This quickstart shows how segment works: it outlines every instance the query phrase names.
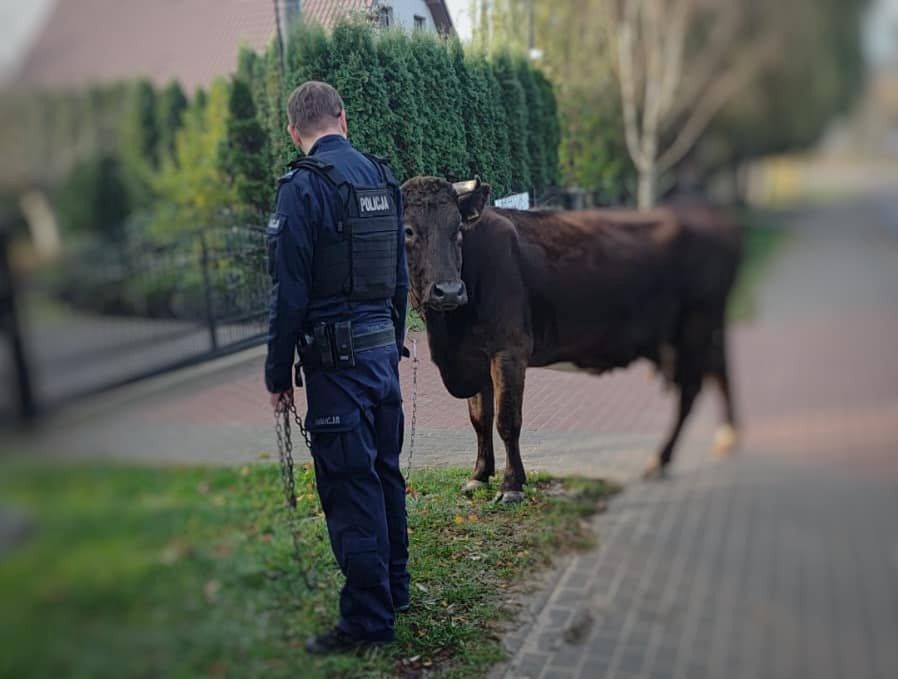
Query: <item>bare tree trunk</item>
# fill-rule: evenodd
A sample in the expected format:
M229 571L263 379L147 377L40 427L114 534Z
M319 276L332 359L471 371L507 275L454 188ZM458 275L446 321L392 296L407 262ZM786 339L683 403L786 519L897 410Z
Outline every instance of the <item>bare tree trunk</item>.
M638 209L647 210L654 208L656 203L657 179L657 175L654 166L650 168L640 168L638 182Z
M753 38L734 41L739 32L750 28L741 0L606 0L603 4L614 32L611 36L620 91L626 146L638 173L638 204L641 209L650 209L656 205L659 178L672 169L688 154L720 109L769 61L778 45L779 37L765 32L756 32ZM687 50L687 43L709 12L712 22L701 48L694 54Z

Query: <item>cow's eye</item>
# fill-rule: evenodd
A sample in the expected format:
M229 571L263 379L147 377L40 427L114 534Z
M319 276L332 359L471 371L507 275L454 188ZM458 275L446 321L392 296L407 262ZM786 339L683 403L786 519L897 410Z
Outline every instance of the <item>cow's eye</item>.
M415 234L414 230L410 227L405 227L404 234L405 232L405 238L407 239L411 239L413 238Z

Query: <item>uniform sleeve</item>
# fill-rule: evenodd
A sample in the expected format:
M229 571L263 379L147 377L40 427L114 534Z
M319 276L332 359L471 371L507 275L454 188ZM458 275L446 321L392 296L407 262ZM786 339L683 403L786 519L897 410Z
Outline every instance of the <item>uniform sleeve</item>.
M311 268L314 244L313 229L313 208L309 194L298 181L288 181L281 184L278 193L276 211L268 224L269 270L272 281L269 314L268 350L265 368L265 381L269 392L276 393L292 388L292 370L296 345L306 316L311 284Z
M405 339L406 319L408 296L408 278L405 243L403 212L401 194L397 189L398 225L398 248L397 265L396 288L392 302L393 312L393 319L396 335L397 346L401 357Z

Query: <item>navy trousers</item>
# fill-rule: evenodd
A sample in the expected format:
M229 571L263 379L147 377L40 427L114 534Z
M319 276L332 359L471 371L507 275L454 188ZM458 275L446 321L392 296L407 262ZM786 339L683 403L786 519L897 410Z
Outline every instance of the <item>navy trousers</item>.
M325 515L332 549L346 581L340 595L340 629L358 639L390 642L394 637L394 611L409 601L408 546L404 479L400 470L400 454L404 432L404 422L398 374L398 351L394 345L357 352L355 367L341 370L306 369L306 390L308 402L307 427L312 437L312 450L319 496Z

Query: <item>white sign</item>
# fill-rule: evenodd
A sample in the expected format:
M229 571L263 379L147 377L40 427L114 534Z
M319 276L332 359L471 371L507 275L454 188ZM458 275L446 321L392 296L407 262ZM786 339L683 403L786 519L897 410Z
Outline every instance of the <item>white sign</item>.
M496 199L494 203L496 207L505 208L524 210L530 209L529 193L523 192Z

